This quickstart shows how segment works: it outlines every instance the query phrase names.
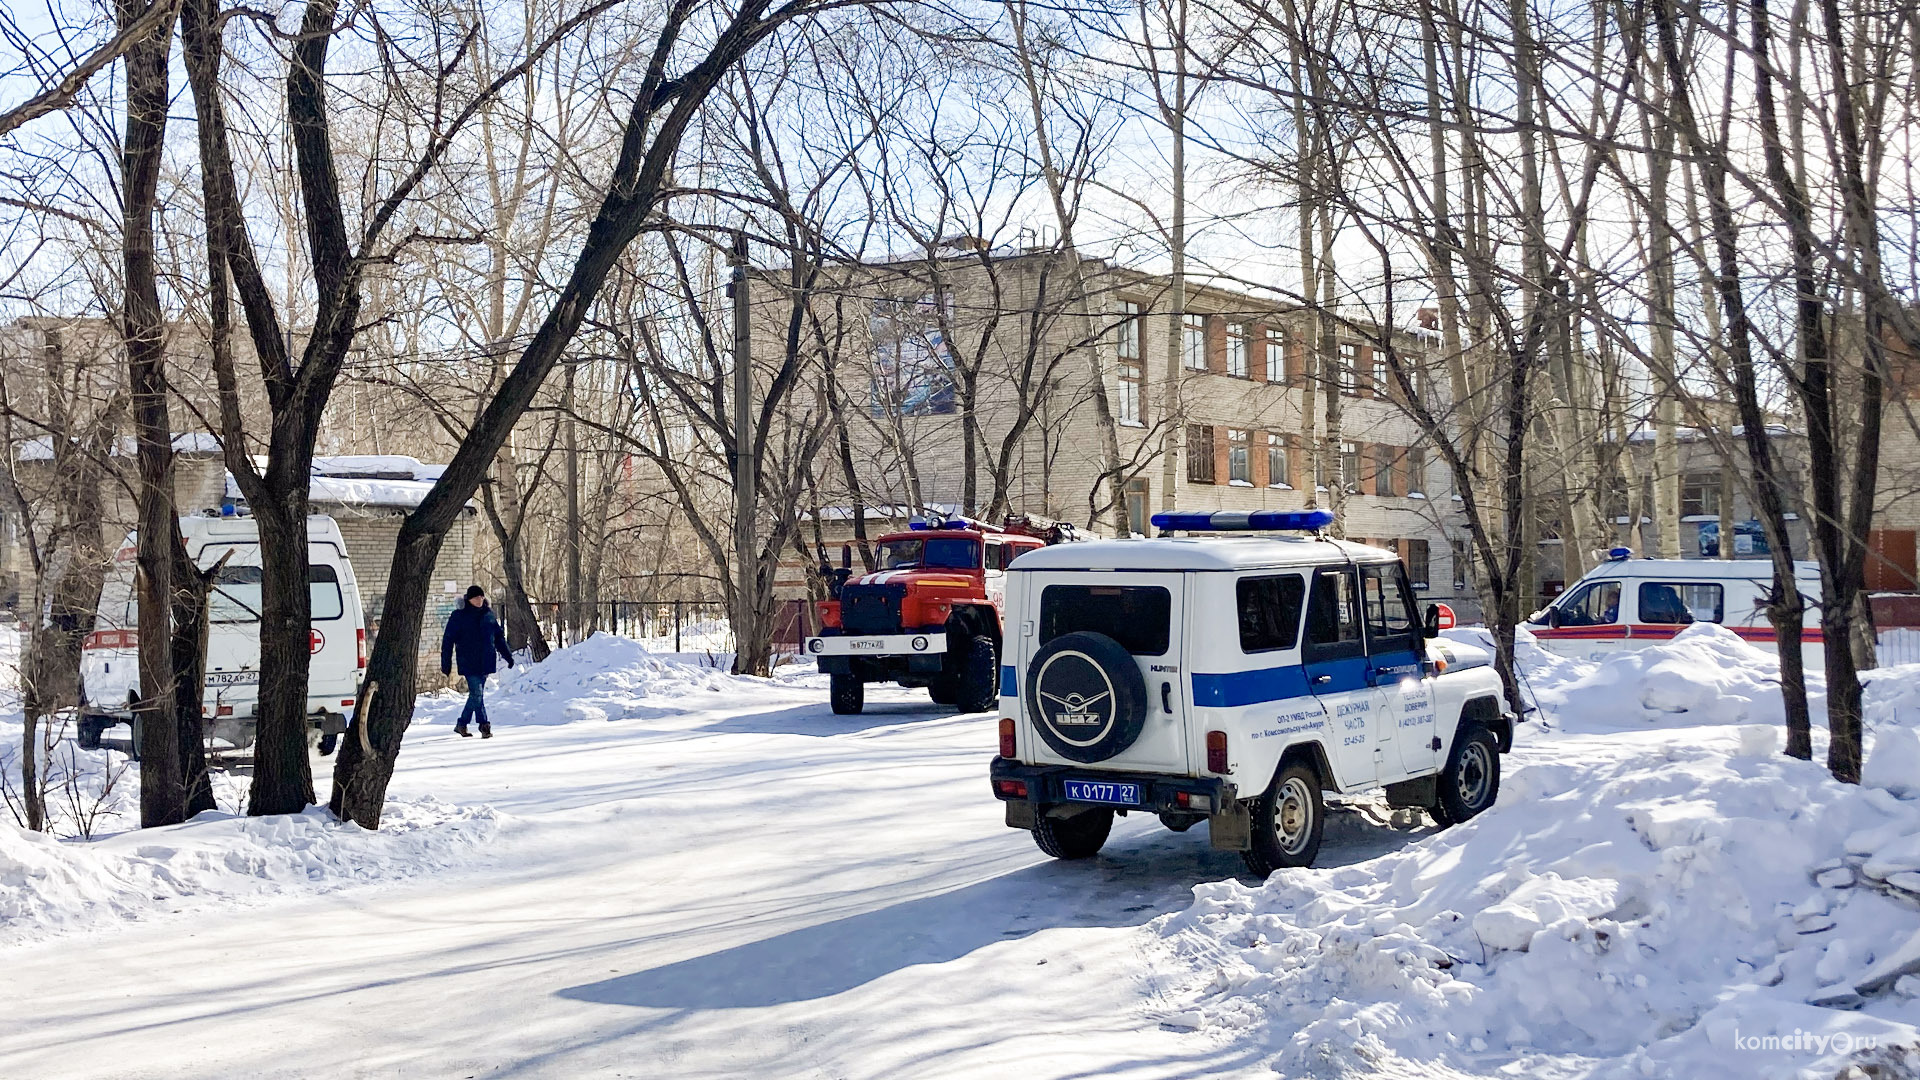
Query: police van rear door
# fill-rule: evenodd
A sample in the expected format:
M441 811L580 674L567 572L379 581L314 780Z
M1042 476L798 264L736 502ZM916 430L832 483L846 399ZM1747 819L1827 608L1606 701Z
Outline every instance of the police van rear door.
M1021 582L1031 598L1022 606L1037 617L1022 624L1017 662L1022 727L1031 734L1034 722L1026 707L1026 682L1033 654L1054 637L1087 630L1114 638L1134 657L1146 685L1149 706L1139 738L1119 753L1099 762L1081 763L1059 755L1040 738L1030 739L1032 760L1074 765L1079 768L1189 773L1188 752L1182 724L1188 708L1181 669L1188 582L1184 572L1087 572L1062 573L1032 572Z

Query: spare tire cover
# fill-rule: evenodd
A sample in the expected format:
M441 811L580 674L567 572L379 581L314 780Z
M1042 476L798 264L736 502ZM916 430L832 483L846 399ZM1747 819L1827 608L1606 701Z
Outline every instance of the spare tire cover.
M1115 639L1096 632L1077 632L1056 637L1040 647L1027 667L1026 706L1040 736L1054 751L1073 761L1098 762L1120 754L1138 738L1147 714L1148 698L1144 679L1133 656Z

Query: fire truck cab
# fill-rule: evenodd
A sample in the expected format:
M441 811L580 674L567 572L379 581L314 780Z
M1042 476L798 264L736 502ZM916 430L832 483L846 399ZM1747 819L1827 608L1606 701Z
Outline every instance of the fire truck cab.
M933 701L971 712L989 711L997 704L1006 570L1020 555L1076 536L1070 525L1015 515L1000 526L961 517L913 522L908 531L884 535L875 544L873 571L857 575L850 570L851 554L844 548L841 568L823 567L832 597L818 605L821 635L807 638L805 648L831 680L831 705L836 714L857 714L863 709L866 682L888 682L927 689Z

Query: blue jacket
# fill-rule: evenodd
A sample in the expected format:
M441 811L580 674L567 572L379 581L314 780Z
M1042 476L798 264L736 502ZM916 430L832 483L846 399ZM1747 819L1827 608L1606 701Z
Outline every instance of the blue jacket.
M465 602L449 616L444 632L441 653L442 672L451 672L455 653L458 657L457 671L461 676L483 678L497 670L496 654L512 665L512 656L502 625L484 601L479 608Z

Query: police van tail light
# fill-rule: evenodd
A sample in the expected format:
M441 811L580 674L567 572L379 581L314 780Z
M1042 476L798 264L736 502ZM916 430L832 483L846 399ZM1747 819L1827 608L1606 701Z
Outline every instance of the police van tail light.
M1014 758L1016 753L1015 732L1015 722L1012 718L1004 717L999 720L999 755L1004 758Z
M361 669L367 668L368 656L365 628L358 628L356 632L356 666Z
M1230 771L1228 756L1228 739L1225 731L1213 730L1206 734L1207 760L1207 768L1209 772L1224 774Z

